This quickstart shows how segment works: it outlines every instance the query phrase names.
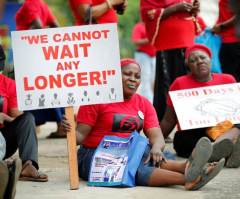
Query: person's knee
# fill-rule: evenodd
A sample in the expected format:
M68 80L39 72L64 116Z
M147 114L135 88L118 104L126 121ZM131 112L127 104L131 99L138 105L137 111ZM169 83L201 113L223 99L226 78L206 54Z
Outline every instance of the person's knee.
M31 113L27 112L24 113L19 117L23 118L21 119L28 122L29 123L35 124L35 120L33 115Z

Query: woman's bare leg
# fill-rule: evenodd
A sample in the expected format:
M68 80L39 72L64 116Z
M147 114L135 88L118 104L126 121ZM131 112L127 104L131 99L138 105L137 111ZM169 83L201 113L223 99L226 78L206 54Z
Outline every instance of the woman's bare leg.
M159 168L155 168L157 169L154 169L150 177L148 185L151 186L161 186L178 185L185 185L185 177L184 175L180 173L167 170Z
M161 168L167 170L177 172L183 174L185 173L185 169L186 167L187 161L182 161L166 160L168 161L164 162L161 164Z

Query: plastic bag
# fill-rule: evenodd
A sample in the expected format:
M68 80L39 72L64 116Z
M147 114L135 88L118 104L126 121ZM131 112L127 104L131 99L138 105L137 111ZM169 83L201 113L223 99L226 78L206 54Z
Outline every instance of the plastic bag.
M221 40L220 36L214 34L209 30L211 29L205 29L200 35L195 37L195 43L201 44L205 45L211 49L212 53L211 70L211 72L218 73L222 73L221 66L219 59L219 53L221 44Z
M135 186L135 176L143 155L146 147L148 143L148 140L140 135L135 130L128 138L123 138L115 136L105 136L97 148L94 155L91 166L89 177L88 185L93 186L106 186L127 187L131 187Z

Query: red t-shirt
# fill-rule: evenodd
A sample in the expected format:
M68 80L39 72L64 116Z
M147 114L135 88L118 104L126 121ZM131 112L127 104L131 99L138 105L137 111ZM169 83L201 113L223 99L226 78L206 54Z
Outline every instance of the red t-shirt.
M17 99L16 90L15 81L1 74L0 75L0 86L1 84L0 91L0 96L3 97L3 102L1 106L2 110L1 112L8 114L9 114L9 110L13 108L17 108Z
M137 94L135 94L130 100L122 102L117 103L92 105L80 106L77 117L77 123L83 123L89 125L93 127L91 132L86 138L82 144L83 146L91 148L96 148L100 142L102 138L106 135L114 135L122 137L127 137L131 132L135 130L139 131L143 129L144 130L155 127L159 127L159 124L155 110L150 102L145 98Z
M147 38L146 31L144 23L140 22L138 23L133 27L132 36L132 41L136 42L137 41L142 39L146 39ZM156 53L155 47L153 46L149 43L146 43L148 44L138 46L137 49L137 50L145 53L152 57L154 57Z
M198 35L203 31L204 31L207 26L203 18L199 16L198 15L196 19L199 27L196 27L197 29L195 32L196 35Z
M76 25L83 25L85 24L83 19L82 19L78 13L77 9L80 3L81 4L89 4L93 6L95 6L103 3L107 1L105 0L69 0L70 7L72 10L76 21ZM117 15L114 9L108 9L108 11L106 12L101 16L96 19L97 23L101 24L106 23L117 23L118 21Z
M146 30L149 38L152 43L156 47L157 51L174 49L179 48L185 48L192 45L194 43L195 31L195 25L193 19L189 13L177 13L170 16L164 19L161 19L162 14L167 7L177 3L183 2L183 1L191 3L191 0L167 0L163 1L155 0L141 0L140 4L141 12L142 17L145 23L147 28ZM155 13L152 19L147 12L152 11Z
M29 29L30 26L33 21L38 18L40 19L43 27L45 27L55 22L56 20L52 13L48 7L48 5L41 0L25 0L25 1L22 6L17 12L15 17L16 21L16 30L25 30Z
M158 34L156 38L155 45L156 49L159 50L166 50L180 48L185 48L192 45L194 43L195 33L195 27L194 23L190 18L186 19L183 17L173 16L171 16L161 21L160 24Z
M212 80L211 80L207 82L200 82L196 80L191 76L193 75L186 75L176 78L176 79L171 85L169 91L181 90L185 89L189 89L201 87L211 86L225 84L234 83L236 82L235 78L231 75L227 74L221 74L213 73L212 76ZM171 108L173 109L173 105L169 95L168 93L167 100L167 105Z
M231 10L229 2L229 0L220 0L219 3L219 16L217 22L217 24L221 23L233 17L234 15L234 14ZM236 30L234 24L233 26L226 28L219 33L220 37L221 36L223 44L224 43L228 43L239 42L239 40L236 36Z

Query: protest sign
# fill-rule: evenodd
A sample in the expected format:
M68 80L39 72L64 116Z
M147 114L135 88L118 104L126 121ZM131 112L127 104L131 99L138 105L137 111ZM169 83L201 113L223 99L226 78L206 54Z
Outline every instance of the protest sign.
M116 24L104 24L100 25L94 25L32 30L24 31L12 31L12 40L15 76L19 109L24 110L63 107L74 106L86 104L92 104L118 102L123 100L120 61L119 44Z
M229 84L213 86L204 87L198 88L173 91L169 93L174 106L175 111L180 125L181 130L208 127L213 126L222 121L229 120L235 124L240 122L240 83L236 83L232 84Z

